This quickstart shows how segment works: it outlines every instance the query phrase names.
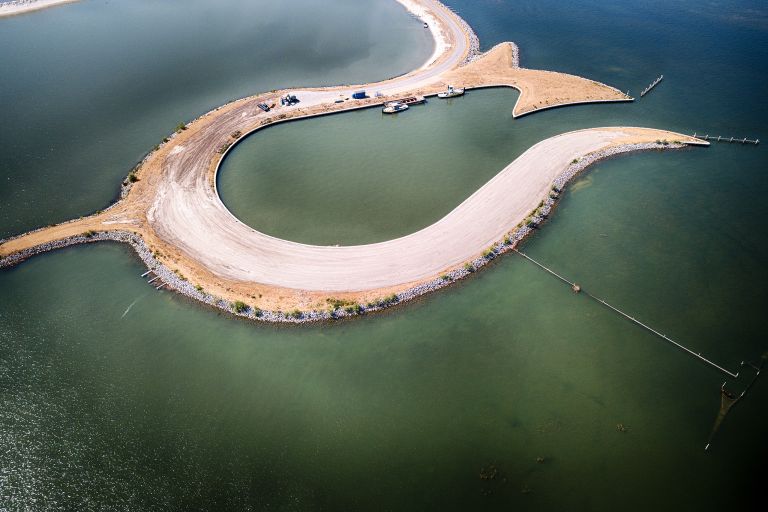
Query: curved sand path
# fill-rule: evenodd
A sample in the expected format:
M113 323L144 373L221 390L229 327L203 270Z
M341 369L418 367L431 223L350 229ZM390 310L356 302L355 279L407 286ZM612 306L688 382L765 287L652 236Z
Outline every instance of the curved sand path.
M485 248L498 241L529 214L549 192L556 177L576 158L620 144L651 141L663 138L693 142L689 137L664 131L623 128L595 128L567 133L544 140L529 149L442 219L424 229L401 238L368 245L336 247L307 245L271 237L244 224L231 214L208 183L205 173L187 173L187 162L182 153L169 157L169 173L165 182L159 187L157 198L148 215L149 221L158 235L218 276L235 281L248 281L288 288L327 292L360 291L386 288L431 278L450 268L474 258Z

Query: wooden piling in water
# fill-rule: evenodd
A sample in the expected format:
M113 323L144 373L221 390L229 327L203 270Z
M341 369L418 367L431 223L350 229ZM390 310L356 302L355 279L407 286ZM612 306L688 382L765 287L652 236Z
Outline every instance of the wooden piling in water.
M707 134L703 136L699 136L696 132L693 135L694 138L698 138L707 141L711 140L712 141L733 143L734 142L745 144L749 144L758 145L760 141L757 139L752 140L746 137L742 139L737 139L734 137L729 138L721 136L710 136Z

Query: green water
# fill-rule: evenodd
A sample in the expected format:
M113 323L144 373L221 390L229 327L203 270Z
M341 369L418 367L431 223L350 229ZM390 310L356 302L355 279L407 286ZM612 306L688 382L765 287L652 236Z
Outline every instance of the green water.
M231 100L274 88L360 82L396 76L422 65L434 47L428 32L393 0L296 0L289 2L226 0L114 1L86 0L77 3L0 21L0 93L3 121L0 125L0 237L92 212L112 202L127 171L179 124Z
M102 243L46 254L0 274L0 509L17 510L650 510L755 510L764 492L768 388L762 380L728 416L709 453L702 452L719 404L718 389L724 377L624 321L514 256L506 256L468 281L400 309L374 317L332 325L285 328L243 322L151 288L138 277L144 269L128 247ZM501 90L474 92L451 103L436 101L386 120L373 110L272 127L246 140L227 160L219 180L225 203L249 224L273 234L316 243L360 243L405 234L438 219L531 144L556 133L585 126L635 124L760 137L767 106L751 99L764 97L768 47L763 6L744 2L721 5L721 18L689 12L689 2L644 6L583 2L567 12L558 4L483 0L451 3L476 27L484 46L507 38L520 41L524 64L583 73L637 92L662 71L667 79L649 96L636 104L560 109L513 121L509 114L517 93ZM526 252L730 369L765 352L762 317L767 302L765 149L719 145L708 149L635 155L603 162L572 184L551 220L525 246ZM0 158L27 163L39 172L13 167L30 185L0 189L4 230L67 213L56 199L73 197L94 209L108 199L112 182L94 169L120 176L131 166L133 155L89 156L74 144L77 129L51 133L75 154L91 157L92 167L72 167L64 190L45 175L57 158L4 143ZM133 99L115 103L148 122L162 136L177 118ZM241 71L204 78L217 93L188 93L203 111ZM344 3L278 18L310 31L318 11L350 8ZM13 20L14 24L52 23L75 5ZM115 3L85 2L76 8L109 20ZM205 55L225 44L227 24L212 31ZM45 129L18 118L11 125L44 141ZM200 2L184 11L198 19L217 14ZM491 463L500 469L495 481L480 480L479 471ZM380 75L376 61L361 57L362 74ZM347 71L296 70L321 80ZM105 182L103 195L89 191L85 176ZM347 48L347 34L337 30L327 37ZM380 156L397 149L396 165L385 165ZM699 50L714 40L731 49ZM3 124L3 142L15 130ZM174 64L170 52L157 66ZM746 380L728 384L739 392ZM88 100L70 100L84 110Z
M381 241L409 234L438 220L486 182L517 155L536 141L535 135L510 122L511 109L499 109L499 104L513 105L518 93L511 90L500 90L449 101L430 100L427 105L412 107L407 113L390 116L382 114L379 108L274 126L246 139L228 157L220 170L218 187L225 204L243 221L269 234L301 242L326 245L338 243L348 245Z

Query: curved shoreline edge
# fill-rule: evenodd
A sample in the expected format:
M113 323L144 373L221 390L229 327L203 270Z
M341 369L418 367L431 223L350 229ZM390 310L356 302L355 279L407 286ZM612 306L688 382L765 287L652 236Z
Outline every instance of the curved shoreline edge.
M76 245L101 241L111 241L129 244L151 272L160 278L164 285L180 294L212 307L239 317L257 321L296 324L330 321L376 313L435 292L467 278L493 261L499 256L516 248L546 220L561 198L562 194L569 182L600 161L622 155L646 151L660 151L687 148L686 144L653 143L625 144L612 147L585 155L575 163L571 163L553 182L553 191L531 217L531 221L510 231L507 236L493 244L483 255L472 260L463 267L452 270L435 279L384 298L379 303L357 304L330 310L296 311L264 310L250 306L237 312L234 303L199 290L188 281L157 260L141 236L129 231L112 231L96 233L90 236L83 234L36 246L0 259L0 268L13 266L35 255Z
M80 0L42 0L20 1L16 0L14 1L0 3L0 18L20 15L37 11L79 1Z
M513 42L501 43L481 55L478 38L462 18L437 0L396 0L415 16L420 8L435 18L429 27L436 42L436 57L418 69L395 78L372 84L272 91L229 102L204 113L168 137L140 161L130 173L139 180L125 180L118 201L95 214L0 240L0 268L11 266L35 254L82 243L109 240L131 244L147 267L167 286L188 297L240 316L264 321L298 323L327 320L378 311L443 288L468 276L502 253L512 249L546 217L558 199L549 194L535 210L530 224L509 230L516 220L480 233L484 241L466 244L461 250L461 262L456 262L456 254L437 272L432 261L416 278L404 279L402 270L383 279L376 275L361 288L312 288L312 280L297 284L274 283L274 279L233 278L215 270L227 255L236 257L225 244L212 252L189 251L189 242L201 233L182 229L185 219L172 209L162 210L164 203L176 201L176 208L221 206L228 216L219 217L222 229L258 232L232 215L222 203L216 191L216 173L228 151L249 134L278 123L372 107L394 98L412 95L432 96L449 84L460 84L469 89L510 86L520 92L512 112L513 118L551 108L574 104L633 100L617 89L595 81L556 72L526 69L519 66L519 49ZM687 144L709 145L693 138L660 130L607 128L625 137L609 145L596 145L598 137L579 151L580 158L554 179L558 191L577 173L600 159L626 152L669 148L658 139L670 136ZM272 102L292 90L303 97L300 107L279 107L268 114L256 108L258 102ZM248 259L278 258L282 267L291 259L291 249L286 253L255 246L257 252L248 254ZM357 101L332 102L356 89L378 90L387 94ZM261 310L239 301L260 298L265 294ZM301 250L312 246L262 236ZM426 239L427 247L441 247L452 239L432 240ZM454 252L463 233L454 231ZM176 193L191 187L202 195ZM551 179L556 169L550 161L547 172ZM327 304L335 296L338 304L330 311ZM279 309L285 306L301 306L287 313ZM536 190L536 202L549 189ZM190 273L197 286L185 278L181 271ZM481 258L476 255L491 244ZM201 216L199 229L207 225ZM386 296L371 300L372 294ZM497 240L499 232L509 233Z

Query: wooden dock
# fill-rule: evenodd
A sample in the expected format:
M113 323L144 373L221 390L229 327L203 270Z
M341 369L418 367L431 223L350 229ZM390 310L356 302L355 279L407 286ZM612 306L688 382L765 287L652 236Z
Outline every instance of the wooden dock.
M707 141L732 143L751 144L758 145L760 141L757 139L752 140L745 137L746 138L741 139L733 137L710 136L707 134L703 136L698 135L695 132L692 137L697 138Z
M725 417L736 404L743 399L746 394L756 382L766 361L766 354L761 357L761 362L760 367L750 362L741 361L741 368L748 364L755 372L753 377L742 392L737 396L725 388L726 382L723 383L720 390L721 394L721 406L704 449L706 451L710 449L711 444Z
M650 85L643 90L640 95L642 97L644 96L659 84L663 79L663 75L660 75L657 79L653 81Z
M738 378L739 373L733 373L690 349L640 321L608 303L604 300L591 294L583 289L580 285L565 278L516 249L513 249L514 252L570 286L572 290L578 293L583 293L590 298L606 307L628 320L660 338L666 341L688 354L734 379Z

